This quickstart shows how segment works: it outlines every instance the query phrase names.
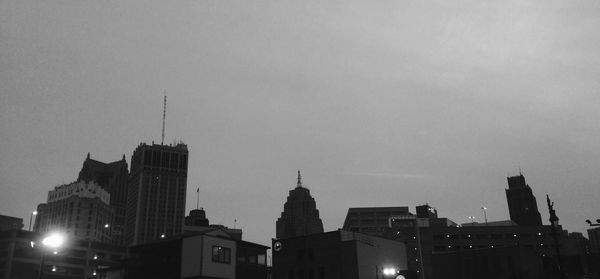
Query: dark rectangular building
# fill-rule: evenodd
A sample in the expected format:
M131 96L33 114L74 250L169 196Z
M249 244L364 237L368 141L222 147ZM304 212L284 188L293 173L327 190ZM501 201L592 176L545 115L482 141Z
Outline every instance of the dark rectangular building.
M510 216L511 220L515 222L520 226L541 226L542 224L540 213L539 213L535 196L533 195L532 190L528 184L526 184L524 176L521 173L519 176L509 177L507 179L508 185L508 189L506 189L506 193Z
M188 152L187 146L183 142L173 146L153 144L149 145L142 143L134 151L131 161L130 177L128 183L126 223L126 243L132 245L142 244L162 237L182 234L185 212L185 202L187 182Z
M403 243L382 238L341 230L289 238L273 239L272 246L273 261L272 274L272 279L299 279L303 278L324 279L360 279L383 278L394 278L407 270L406 247ZM388 270L394 270L393 274Z

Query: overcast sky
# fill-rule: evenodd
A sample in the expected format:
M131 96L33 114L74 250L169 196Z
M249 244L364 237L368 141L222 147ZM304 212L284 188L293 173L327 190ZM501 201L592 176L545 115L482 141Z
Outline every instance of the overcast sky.
M600 27L600 2L596 0L564 1L542 0L370 1L334 0L232 1L212 0L176 1L40 1L0 0L0 214L23 217L27 228L30 214L54 186L75 180L88 151L93 159L106 162L119 160L124 153L129 163L134 148L141 142L160 142L163 90L168 94L166 140L184 140L190 151L187 210L195 208L196 188L200 187L200 203L211 222L233 227L235 218L246 240L269 245L289 190L295 186L297 169L301 169L328 231L341 227L348 207L375 206L414 206L427 203L437 208L440 215L464 224L472 214L483 222L482 206L486 206L489 221L509 219L505 192L507 175L517 175L521 169L537 198L544 223L549 223L545 195L550 194L562 224L570 231L586 231L585 219L600 219Z

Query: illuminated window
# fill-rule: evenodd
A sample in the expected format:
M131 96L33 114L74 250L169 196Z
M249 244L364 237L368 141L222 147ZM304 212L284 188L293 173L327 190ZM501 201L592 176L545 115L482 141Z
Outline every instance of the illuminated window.
M231 249L226 247L218 246L213 246L212 249L212 261L215 262L229 264L231 263Z

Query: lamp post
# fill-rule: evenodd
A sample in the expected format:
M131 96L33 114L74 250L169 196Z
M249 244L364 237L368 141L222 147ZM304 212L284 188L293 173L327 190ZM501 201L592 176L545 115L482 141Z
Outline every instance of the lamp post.
M472 225L476 224L475 223L475 216L471 216L467 217L471 220Z
M57 249L61 247L64 243L65 240L63 234L53 233L46 237L42 240L41 253L41 259L39 271L38 275L38 279L41 279L43 276L43 272L45 260L46 248L50 248ZM52 271L53 271L57 270L53 267Z
M480 208L483 210L485 223L487 227L488 222L487 219L487 215L486 213L487 207L484 206Z
M33 211L30 216L29 225L29 231L33 230L32 229L32 220L34 215L35 217L38 213L37 211Z

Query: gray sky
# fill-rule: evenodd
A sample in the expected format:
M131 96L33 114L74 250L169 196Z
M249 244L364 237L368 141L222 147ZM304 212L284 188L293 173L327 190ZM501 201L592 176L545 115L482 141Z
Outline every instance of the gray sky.
M545 224L548 218L544 194L552 196L562 224L571 231L587 230L584 220L600 218L600 140L600 2L595 0L567 1L538 0L376 1L321 0L247 1L16 1L0 0L0 214L22 217L27 225L30 213L54 185L74 181L88 151L97 161L116 161L125 153L128 161L138 142L160 141L163 89L168 92L167 142L182 139L190 149L187 209L195 208L195 188L201 187L201 202L211 222L232 226L236 217L246 240L269 244L289 190L295 186L296 170L301 168L305 181L315 198L326 230L340 228L349 206L411 206L428 202L444 216L463 223L473 214L482 222L481 205L487 206L489 220L509 219L505 193L507 174L517 175L520 167L536 196Z

